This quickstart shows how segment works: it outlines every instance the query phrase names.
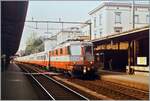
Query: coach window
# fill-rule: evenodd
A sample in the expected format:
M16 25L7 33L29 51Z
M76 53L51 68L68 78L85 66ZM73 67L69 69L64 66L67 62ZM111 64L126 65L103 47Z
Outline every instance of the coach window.
M43 57L43 60L45 60L45 55L41 56Z
M68 55L72 54L70 52L70 46L67 46L67 54L70 54Z
M52 54L51 50L49 53L50 57Z
M54 51L52 51L52 56L54 56Z
M58 50L56 50L56 55L58 55Z
M41 57L37 56L37 60L41 59L39 58Z
M54 50L54 57L56 54L56 50Z
M63 53L62 49L62 47L60 50L60 54L63 54L62 51Z

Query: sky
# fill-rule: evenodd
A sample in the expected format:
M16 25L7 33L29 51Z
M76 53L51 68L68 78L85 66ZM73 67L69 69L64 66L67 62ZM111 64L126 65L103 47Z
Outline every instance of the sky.
M98 6L100 1L96 0L94 1L95 0L91 1L30 1L28 6L27 17L26 15L26 20L32 20L33 17L33 20L43 20L58 21L60 17L62 21L74 21L83 22L89 19L91 17L88 14L91 10ZM26 45L27 38L28 39L31 35L31 33L35 32L39 34L43 33L42 32L34 29L33 28L29 28L29 26L34 26L35 28L35 24L31 23L25 23L25 24L22 36L20 45L19 50L21 49L21 50L25 49ZM45 31L46 33L46 28Z
M33 20L44 20L55 21L59 21L59 18L61 18L61 21L66 21L83 22L91 18L90 17L88 14L88 13L99 5L100 5L100 1L107 1L105 0L85 0L79 1L81 0L73 1L64 1L59 0L57 1L29 1L28 9L27 13L26 20L32 20L33 17ZM45 28L45 29L41 30L35 29L30 27L34 27L36 26L35 23L25 23L25 24L22 36L20 45L19 50L24 50L26 46L26 42L28 38L30 38L32 33L37 33L37 36L42 35L47 31L46 28L46 24L45 25L39 24L38 25L39 28ZM126 0L110 0L113 1L119 2L122 1L128 1ZM56 25L53 24L53 25L52 24L47 26L51 27ZM145 1L145 0L137 0L139 1ZM132 0L127 0L130 1L132 2ZM146 0L147 1L149 0Z

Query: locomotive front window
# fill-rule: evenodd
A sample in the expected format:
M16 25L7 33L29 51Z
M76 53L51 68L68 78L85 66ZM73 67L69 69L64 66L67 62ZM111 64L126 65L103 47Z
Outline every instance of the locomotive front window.
M85 46L85 59L89 61L92 61L93 59L93 57L92 46Z
M92 55L92 47L90 46L85 46L85 53L88 53Z
M71 55L81 55L81 46L73 45L71 47Z
M67 54L71 55L69 54L71 54L70 50L70 46L67 46Z

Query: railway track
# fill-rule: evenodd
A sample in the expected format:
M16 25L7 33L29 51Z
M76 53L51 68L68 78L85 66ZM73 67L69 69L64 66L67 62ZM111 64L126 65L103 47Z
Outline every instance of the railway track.
M35 82L36 83L40 86L47 95L48 96L50 100L89 100L89 99L80 94L66 86L60 83L54 79L44 74L40 74L36 73L38 74L33 73L33 71L36 72L33 70L28 68L28 69L23 67L23 66L20 65L22 69L27 73L24 74L31 76L32 78Z
M129 87L121 85L107 81L98 80L92 81L76 79L72 80L73 79L68 79L68 81L72 82L85 87L90 89L94 91L110 97L114 99L121 100L148 100L149 98L149 92L144 91Z
M91 81L93 80L87 80L75 79L67 78L61 75L62 76L57 76L64 79L68 79L66 80L68 81L76 84L87 88L90 89L90 90L98 93L109 97L110 98L118 100L148 100L149 98L149 92L144 91L129 87L114 83L107 81L97 80ZM35 70L38 71L38 69L36 68L34 68ZM31 69L30 67L31 71L34 71Z
M104 81L102 81L106 84L105 85L107 84L108 85L104 87L108 87L113 88L114 91L117 92L118 92L126 96L129 96L130 99L143 100L148 100L149 98L149 92L145 91L144 91L130 87L118 84L112 82Z

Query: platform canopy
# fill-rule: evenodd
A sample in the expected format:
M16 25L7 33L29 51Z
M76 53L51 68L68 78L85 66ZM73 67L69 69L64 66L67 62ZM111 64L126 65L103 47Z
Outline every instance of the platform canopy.
M2 26L1 33L1 46L2 44L1 48L2 49L1 51L1 55L4 55L5 54L7 58L10 56L15 54L19 47L19 45L21 37L23 30L25 20L28 6L28 1L2 1L1 4L1 28Z
M131 41L136 39L140 39L144 38L149 37L149 34L150 26L143 26L145 27L138 28L123 32L115 34L107 35L109 36L102 37L98 39L91 40L91 43L92 41L95 45L109 43L113 40L113 42L129 41Z

